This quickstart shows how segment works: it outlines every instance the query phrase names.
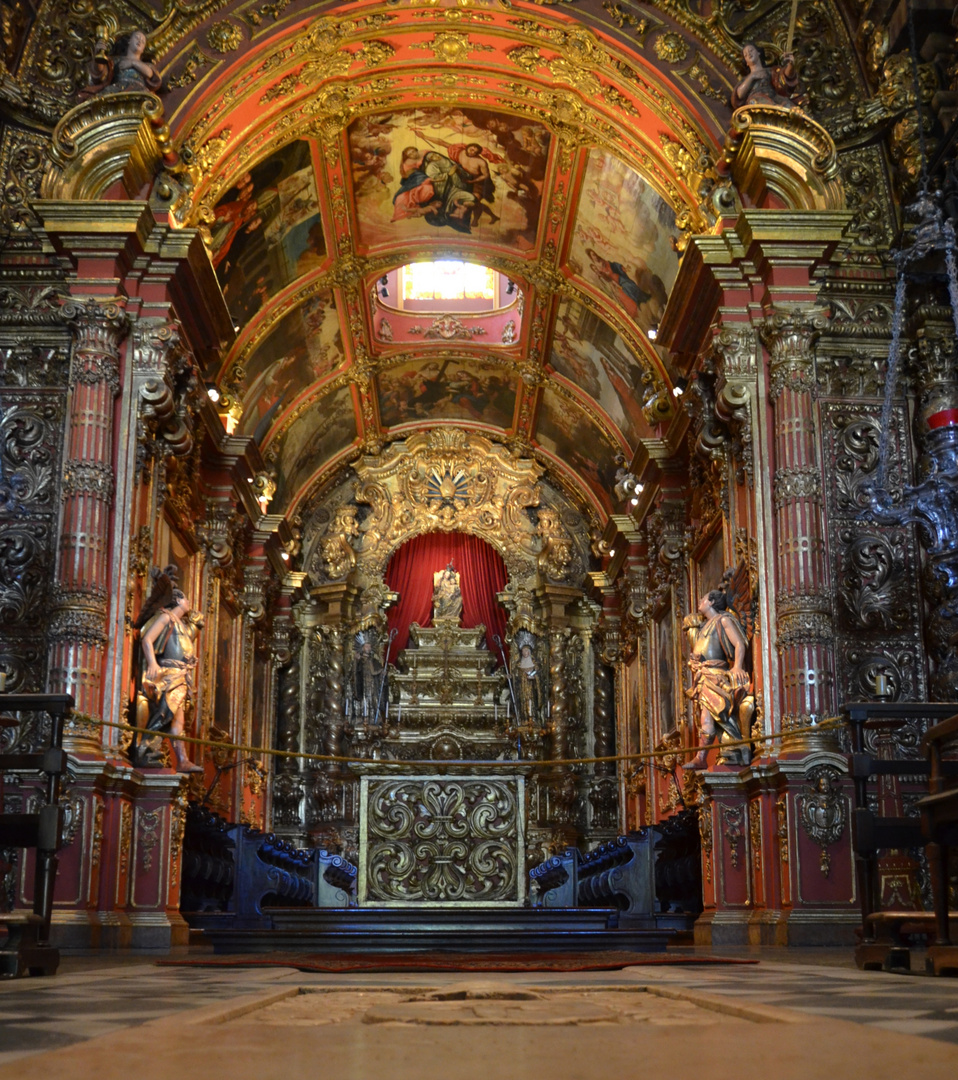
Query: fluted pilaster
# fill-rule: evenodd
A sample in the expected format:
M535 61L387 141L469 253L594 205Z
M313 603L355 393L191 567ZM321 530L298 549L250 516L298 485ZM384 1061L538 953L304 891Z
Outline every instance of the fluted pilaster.
M813 313L775 313L770 315L760 330L769 354L769 384L774 416L774 458L773 501L776 542L776 586L777 638L782 691L781 711L783 732L808 725L811 720L835 714L833 629L827 569L820 466L817 459L813 393L815 387L814 342L821 328ZM810 749L820 747L821 739L786 740L784 749Z
M65 303L63 314L73 333L70 381L70 420L61 487L63 503L53 611L50 627L50 691L73 694L78 713L100 715L108 607L111 516L115 482L113 463L114 403L120 387L120 346L129 328L129 319L116 303L91 300Z

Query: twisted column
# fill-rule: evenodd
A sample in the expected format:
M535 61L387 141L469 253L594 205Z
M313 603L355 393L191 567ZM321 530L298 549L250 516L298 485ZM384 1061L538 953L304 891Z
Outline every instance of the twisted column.
M54 597L54 609L49 632L50 654L50 691L74 695L77 712L97 716L101 710L109 591L110 513L114 495L113 442L114 401L119 392L119 347L129 328L129 319L117 304L92 300L65 303L62 312L73 333L70 381L69 439L65 456L61 489L63 508Z
M612 756L615 752L615 741L613 699L610 668L597 657L595 667L593 719L594 756L599 757ZM615 774L615 764L611 762L597 763L594 768L595 776Z
M550 636L550 714L553 731L552 738L552 757L561 759L568 756L568 683L566 671L566 632L562 630L553 630Z
M324 738L324 753L335 756L343 755L344 702L344 639L343 630L338 625L322 626L322 631L328 650L325 699L326 727ZM327 771L330 776L340 775L343 771L341 763L329 762Z
M833 628L827 569L820 466L818 462L812 395L815 387L814 342L820 329L814 318L800 312L771 314L760 331L770 356L769 377L774 419L774 456L773 502L776 531L776 607L778 622L777 642L782 689L781 716L782 733L835 713ZM831 737L801 736L783 740L784 750L835 749Z

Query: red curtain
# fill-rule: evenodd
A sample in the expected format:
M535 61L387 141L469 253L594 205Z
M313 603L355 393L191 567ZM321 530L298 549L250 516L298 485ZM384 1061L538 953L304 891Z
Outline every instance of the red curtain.
M468 534L434 532L413 538L393 553L384 578L390 589L400 594L400 599L388 612L389 629L396 628L399 633L390 653L391 662L408 641L408 628L413 621L424 627L431 625L433 587L433 574L442 569L451 561L459 573L463 605L462 626L486 625L488 649L501 660L492 635L505 639L506 612L495 596L504 589L507 582L506 568L499 553L486 542Z

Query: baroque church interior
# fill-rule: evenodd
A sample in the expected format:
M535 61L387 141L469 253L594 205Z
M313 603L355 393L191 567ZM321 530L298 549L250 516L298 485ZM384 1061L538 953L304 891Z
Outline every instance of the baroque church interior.
M782 971L813 947L844 971L846 1000L905 983L902 971L958 974L958 849L954 703L958 698L958 280L956 276L958 23L949 3L903 0L0 0L0 935L0 972L89 978L126 958L135 993L192 1009L187 980L210 1001L277 993L271 970L149 971L146 952L188 963L284 953L286 977L321 972L416 970L414 957L453 955L444 972L500 972L487 986L514 986L502 971L598 971L635 989L652 979L638 961L761 957L769 971L661 968L655 993L685 1002L660 1023L698 1026L724 992L827 1013ZM867 1008L832 1032L838 1058L926 1061L929 1075L955 1075L958 1016L935 978L897 1004L917 1026L878 1031ZM640 1023L607 1002L560 1002L547 994L474 1022ZM52 1045L27 1039L0 1056L0 1075L40 1075ZM375 1024L430 1024L387 980ZM735 1025L779 1021L758 1004L709 1036L736 1045ZM347 1023L359 1007L328 998L331 1022ZM761 1045L807 1044L801 1024Z

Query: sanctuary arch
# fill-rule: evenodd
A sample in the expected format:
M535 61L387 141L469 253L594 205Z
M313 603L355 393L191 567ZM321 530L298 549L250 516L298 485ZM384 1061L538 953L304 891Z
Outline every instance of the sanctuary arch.
M0 662L8 691L70 693L77 703L65 734L71 763L54 919L60 939L78 945L183 942L181 849L188 808L203 803L222 817L354 858L363 844L361 803L377 769L414 760L467 769L514 756L523 809L502 859L501 895L524 904L527 867L540 857L653 826L695 894L681 898L701 943L849 941L857 917L846 744L822 723L848 701L907 702L958 697L958 570L945 510L909 503L917 477L951 475L958 400L948 293L928 281L896 322L892 247L922 171L910 62L894 26L833 0L791 6L528 0L208 0L0 3ZM495 550L482 588L504 646L451 616L410 628L410 643L388 650L401 602L390 561L435 537L462 537ZM188 620L197 663L181 656L185 722L203 775L176 772L160 734L132 740L158 676L141 645L156 627ZM493 299L426 303L400 295L404 267L439 261L476 267ZM943 136L956 68L948 58L920 65L927 123ZM719 764L720 746L694 757L704 715L751 741L734 763ZM19 856L4 872L0 901L28 909L31 886ZM889 342L900 328L908 378L889 378ZM16 753L37 750L36 727L5 729ZM749 101L748 86L782 87L786 67L791 96ZM14 812L30 806L31 790L18 782L6 788ZM884 517L866 517L879 480L889 491ZM919 895L923 870L908 864L909 895ZM407 888L379 878L380 899Z

